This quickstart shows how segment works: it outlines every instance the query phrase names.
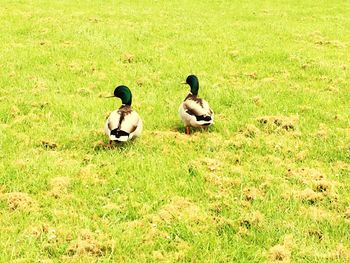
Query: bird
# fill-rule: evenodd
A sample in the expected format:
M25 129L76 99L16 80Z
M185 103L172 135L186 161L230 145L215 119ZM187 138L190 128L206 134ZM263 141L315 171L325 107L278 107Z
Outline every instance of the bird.
M137 112L132 109L132 94L130 90L127 86L121 85L116 87L114 91L114 95L109 97L116 97L121 99L122 103L119 109L112 111L109 115L105 123L105 132L109 139L109 146L112 146L113 141L124 142L131 140L132 138L140 136L143 128L143 123L140 117Z
M184 101L180 105L179 110L179 114L185 126L186 132L189 135L191 131L190 127L207 127L214 123L214 112L210 107L207 101L203 99L198 97L199 83L198 78L194 75L190 75L186 78L186 82L181 84L187 84L191 87L190 92L186 97Z

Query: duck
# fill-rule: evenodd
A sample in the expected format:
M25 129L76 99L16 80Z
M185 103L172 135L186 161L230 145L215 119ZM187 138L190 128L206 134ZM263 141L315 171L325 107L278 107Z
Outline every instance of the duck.
M200 127L204 128L209 126L214 123L214 112L210 107L207 101L199 97L198 98L199 84L198 78L194 75L190 75L186 78L186 82L181 84L188 84L190 87L190 93L186 97L184 101L180 104L179 111L179 115L183 122L186 130L186 134L190 135L191 131L191 127L197 128Z
M140 117L137 112L132 109L132 94L129 88L125 85L121 85L116 87L114 91L114 95L109 97L116 97L121 99L122 104L118 109L111 112L108 117L105 123L105 133L109 139L109 146L111 146L114 141L121 142L125 142L140 136L143 128L143 123Z

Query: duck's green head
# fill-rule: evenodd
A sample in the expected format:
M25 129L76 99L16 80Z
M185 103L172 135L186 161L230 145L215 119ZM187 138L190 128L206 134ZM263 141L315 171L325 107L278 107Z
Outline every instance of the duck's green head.
M197 77L194 75L189 75L186 80L186 82L191 88L191 93L194 95L198 95L199 86L199 82Z
M122 104L129 105L131 105L132 101L132 95L130 89L126 86L122 85L117 87L116 88L114 91L114 96L120 98L122 100Z

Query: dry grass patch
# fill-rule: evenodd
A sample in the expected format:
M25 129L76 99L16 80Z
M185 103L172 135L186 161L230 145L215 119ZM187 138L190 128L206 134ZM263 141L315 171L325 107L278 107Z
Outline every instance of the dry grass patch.
M307 157L309 153L308 150L303 150L299 152L295 155L295 160L298 161L304 161Z
M271 261L276 262L286 262L284 263L290 262L291 252L283 245L279 245L279 244L269 249L269 257Z
M342 161L337 161L333 163L333 167L336 171L337 170L343 171L350 172L350 164L346 163Z
M291 235L287 235L284 237L283 244L278 244L270 248L269 253L269 257L270 261L275 262L282 262L287 263L291 261L291 251L293 247L293 238Z
M343 244L341 243L337 245L336 248L329 252L319 255L318 257L323 259L332 260L336 260L334 259L340 260L343 262L349 262L350 258L350 249Z
M266 146L276 154L283 158L283 162L284 164L294 162L293 158L289 158L289 156L294 156L298 154L303 147L303 146L300 142L300 140L294 138L294 136L299 132L295 131L292 131L294 132L287 132L281 136L281 134L275 133L264 134L266 135L260 139L263 139L261 140L256 140L254 144L255 147L259 149L262 145L261 146L262 142L266 144Z
M296 179L301 182L307 184L311 181L316 181L325 179L325 175L320 171L316 169L312 168L297 168L295 169L289 168L286 176Z
M229 228L233 228L236 227L235 221L231 219L221 216L217 216L213 218L217 230L223 229L229 227Z
M325 197L328 197L336 200L338 196L336 192L336 186L338 183L332 180L327 179L325 175L320 171L316 169L310 168L300 168L296 169L289 169L287 175L288 177L292 178L309 187L304 190L296 194L301 198L306 201L313 203L322 199Z
M320 241L324 239L324 235L322 231L319 229L315 227L311 227L311 229L308 229L307 232L308 236L313 237Z
M248 187L244 188L242 193L244 200L249 201L253 201L261 198L263 194L258 188L252 187Z
M332 213L321 207L316 207L310 206L312 207L302 207L300 211L300 215L302 216L306 216L315 221L321 221L325 220L334 219L334 215Z
M147 232L142 236L142 242L147 245L149 244L153 244L157 239L170 239L170 234L163 230L159 229L157 223L149 223L144 226L141 227L144 228L145 228Z
M189 163L189 170L191 171L195 171L204 167L210 172L214 172L221 169L221 168L223 164L222 162L216 159L208 158L200 158L195 160L194 160Z
M217 186L221 188L231 188L236 187L241 184L241 180L237 178L233 178L224 176L220 176L213 174L207 174L206 176L205 174L205 179L207 182Z
M299 117L297 116L264 116L257 118L257 121L265 127L270 128L268 129L276 130L281 129L287 131L293 131L297 129L299 121Z
M307 188L301 191L296 191L295 193L296 197L300 199L305 202L312 204L314 204L323 199L324 196L320 193L316 192L309 188Z
M145 221L141 219L136 219L138 220L135 220L124 222L122 224L123 229L127 230L131 230L142 227L145 227L146 225Z
M2 194L0 195L0 199L5 200L10 210L19 210L30 211L36 208L37 204L27 193L17 192L10 192L12 193L8 193Z
M54 243L58 241L58 234L56 229L51 227L47 224L42 224L42 225L31 227L29 231L29 234L34 237L38 239L44 239L49 243Z
M328 129L326 125L321 123L319 126L319 129L316 131L315 135L319 137L320 138L324 139L328 137Z
M327 249L317 250L316 251L314 247L305 246L304 250L300 251L300 255L316 258L314 259L318 260L322 260L322 262L349 262L350 258L350 251L349 247L348 247L342 243L338 243L333 249ZM316 230L313 230L316 232L308 234L314 234L317 238L319 234L315 233L320 231ZM321 236L320 240L324 239L321 232Z
M54 177L56 178L52 178L50 182L50 186L51 190L48 193L49 195L54 197L55 198L60 198L66 195L67 195L69 186L70 184L70 178L68 177Z
M268 163L275 165L273 166L278 167L285 166L287 161L282 159L283 158L278 157L274 155L267 155L263 157L263 161L270 162Z
M165 253L161 251L157 250L152 252L152 258L157 262L178 262L186 256L186 254L190 248L191 247L188 242L185 241L178 237L175 237L174 244L174 251L169 251Z
M88 164L88 165L80 169L79 173L78 175L81 180L90 182L91 183L96 184L103 183L106 181L100 177L94 170L96 169L96 166L92 164Z
M214 213L217 214L218 214L225 209L230 209L231 207L231 201L221 195L210 193L209 194L211 199L212 199L210 203L209 204L209 210Z
M335 184L331 181L324 179L320 180L315 180L312 182L313 186L313 189L315 189L315 191L322 193L326 196L331 196L336 197L336 195L334 192L334 186Z
M49 149L56 149L58 146L58 144L54 142L47 140L42 140L42 142L41 143L44 148Z
M242 133L239 132L239 133L234 134L230 140L227 140L222 144L226 147L231 147L233 146L234 148L241 149L242 147L251 145L252 141L252 139L251 138L246 136Z
M208 170L212 172L221 168L222 164L223 166L222 162L216 159L206 158L204 158L204 159L200 161L206 165Z
M79 235L77 239L72 241L69 246L67 250L68 254L71 255L80 255L87 254L97 256L101 256L111 249L111 245L110 240L108 237L102 235L98 235L88 230L82 230Z
M240 220L240 226L249 229L252 227L259 227L264 221L264 216L261 212L257 211L253 211L244 215Z
M253 103L257 106L261 106L262 104L262 100L261 96L254 96L252 99Z
M254 137L260 134L260 130L253 124L247 124L245 128L240 130L241 133L247 137L253 138Z
M107 203L107 204L103 206L103 210L104 209L108 211L112 211L114 210L119 211L123 210L121 211L125 210L125 206L121 205L118 205L114 203L110 202Z
M344 211L344 216L346 219L350 219L350 207L346 208L345 213Z
M162 207L157 213L150 216L151 223L160 223L164 222L169 223L175 220L179 220L184 221L190 224L195 225L202 223L205 223L208 219L208 215L203 212L200 207L195 204L189 200L185 198L181 197L174 197L170 202Z

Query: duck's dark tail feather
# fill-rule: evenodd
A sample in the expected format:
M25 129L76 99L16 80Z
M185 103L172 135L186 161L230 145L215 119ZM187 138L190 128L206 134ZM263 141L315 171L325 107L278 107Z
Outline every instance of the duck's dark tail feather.
M196 116L196 120L199 121L211 121L212 118L209 116L202 115L200 116Z
M115 129L111 131L110 136L111 140L125 141L129 138L129 133L126 132L118 129Z

